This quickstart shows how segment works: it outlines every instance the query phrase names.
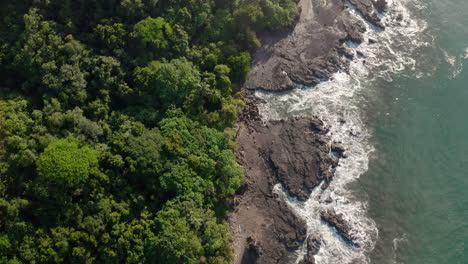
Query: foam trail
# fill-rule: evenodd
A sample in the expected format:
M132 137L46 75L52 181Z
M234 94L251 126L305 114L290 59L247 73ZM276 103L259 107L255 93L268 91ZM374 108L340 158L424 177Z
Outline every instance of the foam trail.
M455 56L450 55L447 51L443 50L442 49L445 59L445 60L451 67L451 72L449 78L452 79L457 77L463 70L463 63L462 59L463 57L458 58Z
M327 189L316 188L306 202L300 203L291 200L287 201L297 213L307 220L309 234L316 236L323 242L320 250L316 258L316 263L348 263L352 260L358 260L362 263L366 262L368 258L362 253L373 249L378 232L373 221L366 217L366 203L352 199L347 190L346 185L357 178L367 167L369 154L372 150L372 146L367 143L370 135L361 122L358 113L359 109L353 104L343 103L352 101L355 92L361 88L359 80L351 78L347 73L336 73L333 81L322 83L313 88L292 91L287 95L279 96L273 93L263 93L258 95L272 105L261 108L263 115L275 119L284 117L288 115L298 115L309 112L323 120L326 126L330 127L330 135L333 141L340 142L347 151L348 158L341 160L339 165L336 169L335 178ZM342 213L352 228L352 236L356 238L356 243L362 246L358 249L351 247L337 236L334 230L320 220L320 211L332 208L338 213ZM275 105L288 108L277 112L273 110ZM342 89L348 85L349 89Z
M392 264L399 264L401 263L397 261L397 253L399 248L402 243L406 243L408 242L405 232L401 237L397 237L393 239L393 257Z
M411 18L409 11L404 4L418 4L414 1L389 1L389 11L381 16L386 30L378 30L368 23L364 42L358 46L350 45L353 50L363 53L364 57L356 59L351 62L349 73L337 72L330 80L311 87L300 86L293 91L278 93L257 91L256 95L264 102L258 106L263 119L279 119L291 116L316 116L322 120L329 129L329 135L333 142L340 142L346 151L347 158L341 159L333 180L327 189L316 188L307 201L302 203L287 196L280 185L275 186L274 191L284 198L295 211L307 221L308 234L319 238L322 242L320 249L315 258L316 264L335 263L369 263L368 254L374 248L378 235L378 230L374 221L367 216L367 202L355 199L347 186L368 169L369 155L374 150L370 142L371 132L364 124L361 117L362 104L366 103L362 93L372 94L369 84L374 80L381 79L390 81L395 72L410 70L422 76L427 73L428 69L418 69L422 63L416 59L421 49L430 45L431 40L423 37L426 26L424 21ZM331 208L344 217L351 227L351 233L359 247L353 247L341 239L333 229L320 220L320 212ZM304 257L305 244L298 252L297 263ZM353 8L349 8L350 12L359 19L363 19ZM377 40L377 44L370 44L369 39Z

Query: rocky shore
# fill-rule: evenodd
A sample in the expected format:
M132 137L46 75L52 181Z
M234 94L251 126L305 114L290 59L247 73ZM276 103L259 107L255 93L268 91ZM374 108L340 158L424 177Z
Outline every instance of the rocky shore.
M263 47L255 56L251 72L243 88L246 105L240 117L237 127L238 160L245 170L245 182L235 197L236 205L229 217L234 249L233 263L293 263L297 258L297 251L304 245L307 253L301 262L310 264L315 262L314 257L320 250L321 241L312 234L307 234L306 222L294 213L285 202L272 191L275 185L280 184L291 197L300 201L306 201L315 187L327 188L334 176L334 170L342 158L346 158L346 150L327 136L328 128L316 117L296 117L283 120L268 120L264 122L259 115L256 105L257 101L253 93L256 89L271 91L281 91L314 85L329 78L338 71L347 71L351 59L364 54L356 54L346 46L347 42L362 42L366 28L363 23L350 14L349 9L353 9L375 27L384 29L377 14L386 10L386 4L384 0L373 1L369 0L301 0L298 4L301 11L297 23L290 32L280 32L263 36ZM320 212L322 221L334 228L343 239L352 246L358 247L344 218L333 211Z
M375 2L371 0L302 0L297 4L301 11L300 16L293 30L286 35L282 32L272 33L263 37L263 46L254 58L252 70L243 88L253 90L258 89L272 91L281 91L295 88L297 84L304 86L312 86L330 78L332 74L340 70L347 71L350 60L357 56L345 43L350 42L360 43L364 41L363 34L366 30L365 26L362 21L352 16L349 9L353 9L367 20L371 24L380 29L384 28L378 16L378 12L386 10L385 0L379 0Z
M238 158L245 170L246 179L236 198L238 203L234 211L230 215L232 234L235 239L236 254L234 263L291 263L295 258L294 253L306 239L307 232L305 221L296 215L283 200L278 198L272 191L275 184L282 183L284 187L291 195L303 200L307 199L312 189L323 181L329 182L333 175L332 168L337 165L337 159L333 159L330 155L330 147L325 128L319 120L312 118L293 118L288 120L272 121L264 124L258 119L246 119L239 126L237 141L239 145ZM256 107L251 105L250 111ZM256 114L250 113L249 118Z

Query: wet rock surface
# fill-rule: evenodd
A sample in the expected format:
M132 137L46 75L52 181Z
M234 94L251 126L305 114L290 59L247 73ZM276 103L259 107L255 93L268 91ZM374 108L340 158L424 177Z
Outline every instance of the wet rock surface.
M385 28L384 27L379 18L377 12L383 12L379 10L383 10L386 9L386 0L379 0L376 2L369 0L347 0L352 6L354 8L370 23L377 27L381 28Z
M350 14L349 9L353 8L372 25L383 28L377 13L386 11L386 4L384 0L373 1L369 0L300 0L298 5L301 10L297 23L291 30L262 36L263 45L254 58L252 69L242 91L246 104L237 125L237 157L245 172L245 182L234 198L236 204L229 217L234 250L233 263L294 263L297 257L295 253L302 245L306 245L306 254L301 261L308 264L316 263L314 257L319 251L322 242L312 234L307 235L306 222L292 211L282 197L278 197L273 190L275 184L281 184L288 194L301 201L307 200L313 188L320 186L325 189L333 179L334 171L340 159L346 157L346 150L338 143L332 144L322 121L312 117L296 117L285 120L262 122L256 105L258 100L254 95L254 90L282 91L296 88L296 84L311 86L328 79L334 72L347 70L351 59L366 54L356 54L346 46L348 42L359 43L365 41L363 34L366 28L362 21ZM347 243L356 246L350 227L343 217L332 210L321 212L321 219L334 228ZM374 39L369 39L368 43L375 43Z
M347 40L358 43L364 42L363 33L367 30L362 21L350 14L349 9L353 8L372 25L379 28L384 28L377 13L386 9L386 0L380 0L375 3L371 0L331 0L327 1L319 0L301 0L298 5L301 10L300 16L294 29L287 33L282 32L262 38L263 46L255 56L253 66L244 88L249 89L259 89L271 91L281 91L294 89L297 84L308 86L316 85L321 81L329 79L332 74L340 70L348 71L350 55L345 50Z
M245 170L245 183L236 196L237 205L229 217L231 225L231 232L235 240L234 245L237 249L234 263L292 263L296 257L294 253L306 240L307 230L305 221L294 213L284 200L273 192L273 187L280 182L288 192L299 199L306 200L313 188L323 181L330 181L333 175L329 168L338 163L330 157L330 149L329 138L324 134L328 131L323 127L322 122L314 118L301 118L297 117L286 120L269 122L264 124L254 119L245 120L239 126L237 142L239 146L238 159ZM256 114L254 109L246 106L245 111L249 111L248 117ZM246 241L253 246L245 247ZM304 130L308 133L305 137Z
M388 8L388 5L386 0L377 0L374 4L377 11L380 13L386 12Z
M315 264L315 260L314 256L318 253L320 249L321 243L320 239L316 238L312 236L309 236L307 240L307 245L306 243L307 249L306 254L301 262L301 263L306 264Z
M338 214L332 209L327 209L329 210L322 211L320 215L322 220L328 224L336 229L338 234L343 238L346 242L355 247L359 247L359 246L355 241L356 239L352 236L351 232L351 228L350 226L345 219L344 219L342 214Z
M272 173L288 192L292 196L302 201L307 200L313 188L318 186L323 180L327 184L332 180L333 174L332 168L337 165L330 155L330 147L329 143L330 139L326 136L327 130L323 128L323 124L320 120L305 118L292 118L288 120L272 121L267 124L267 128L272 138L271 144L265 145L265 157L269 163L269 167Z

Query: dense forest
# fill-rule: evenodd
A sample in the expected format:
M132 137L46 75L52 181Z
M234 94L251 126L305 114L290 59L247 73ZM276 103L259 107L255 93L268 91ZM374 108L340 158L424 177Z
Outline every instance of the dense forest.
M248 73L252 52L259 47L258 32L279 29L291 23L297 12L294 0L3 0L0 4L0 263L228 263L232 253L225 216L232 202L232 196L241 184L243 173L234 156L235 147L233 125L242 106L239 88Z

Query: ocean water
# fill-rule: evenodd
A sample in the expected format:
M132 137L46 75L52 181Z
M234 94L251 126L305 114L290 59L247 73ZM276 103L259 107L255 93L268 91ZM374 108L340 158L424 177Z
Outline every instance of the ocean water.
M468 81L468 0L424 0L421 9L412 10L413 14L428 23L425 34L434 38L430 45L412 55L421 67L415 71L408 70L393 74L391 81L380 80L372 81L373 97L368 98L368 106L364 109L368 116L368 124L372 130L371 142L376 151L370 155L369 170L355 183L357 192L362 194L368 202L369 217L376 222L379 233L375 248L371 253L371 263L444 264L468 264Z
M313 87L304 87L288 92L280 93L256 92L264 102L259 108L263 119L277 119L292 116L318 116L330 129L329 135L333 141L340 142L346 149L348 158L341 160L330 187L325 190L316 188L306 202L300 203L286 195L280 186L276 186L274 191L281 194L293 209L307 221L309 234L320 238L323 243L315 259L318 264L340 263L404 263L408 264L429 263L468 263L466 244L468 240L468 0L393 0L387 13L381 15L387 30L381 31L367 24L368 30L365 37L377 40L377 45L348 43L349 48L365 53L365 57L352 61L350 74L339 72L330 80ZM348 244L339 237L334 230L320 220L320 211L329 209L342 213L350 225L358 247ZM302 258L305 248L298 251L298 261ZM350 5L350 11L360 18Z

